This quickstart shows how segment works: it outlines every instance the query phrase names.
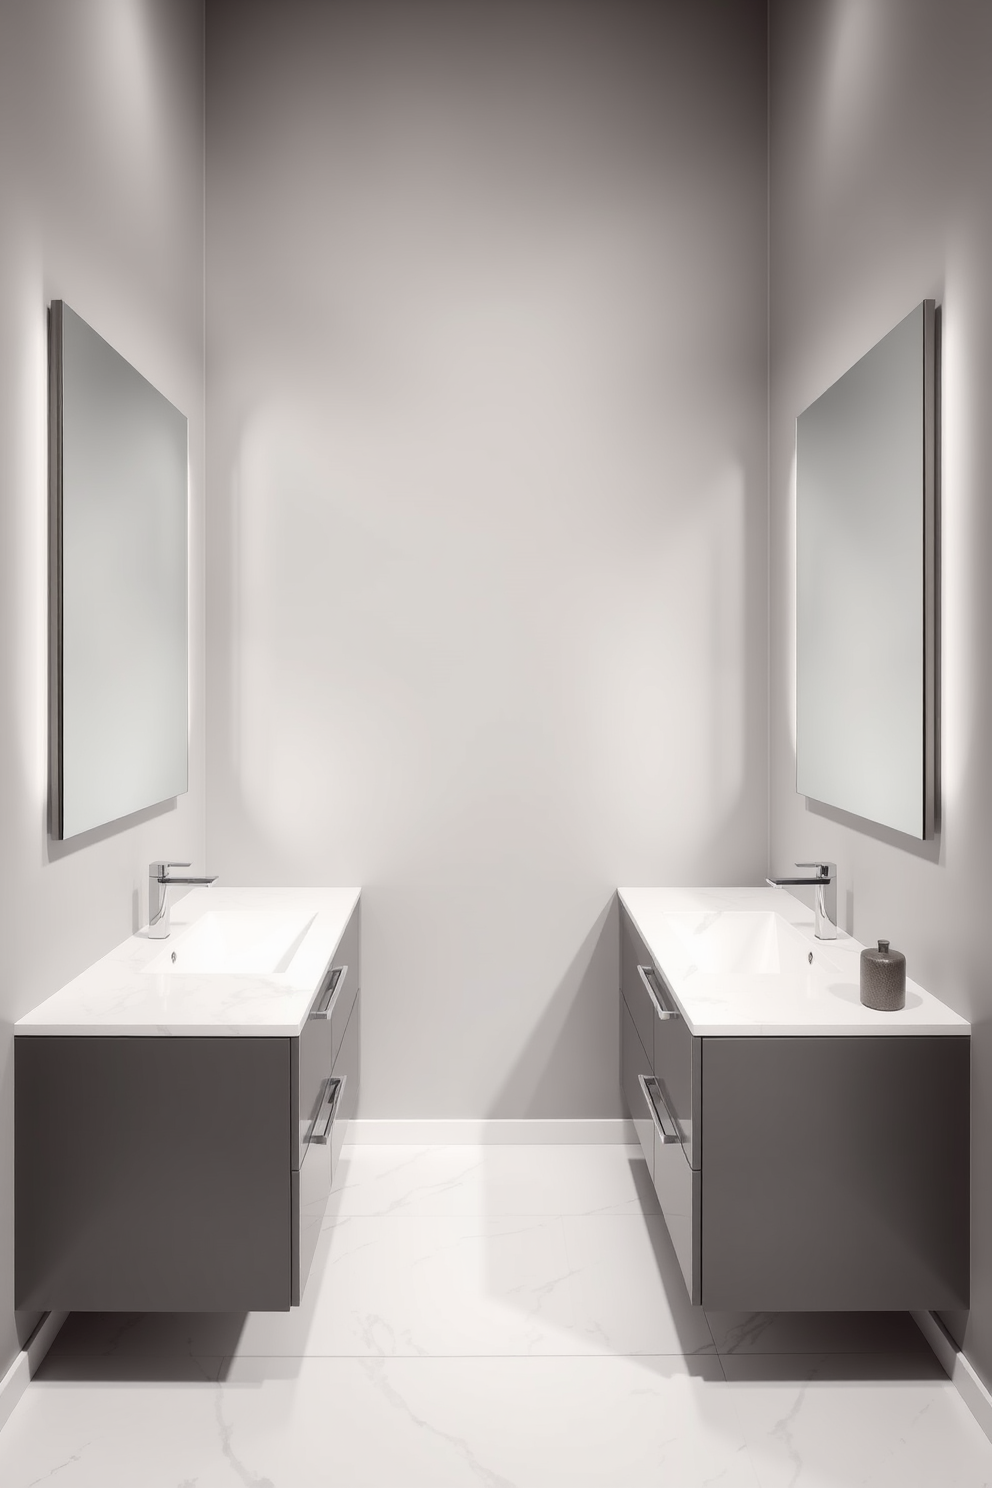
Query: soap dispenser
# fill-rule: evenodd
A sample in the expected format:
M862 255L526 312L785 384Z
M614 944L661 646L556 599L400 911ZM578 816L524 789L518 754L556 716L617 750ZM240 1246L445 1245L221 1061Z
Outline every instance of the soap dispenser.
M860 1001L867 1007L881 1011L897 1011L904 1008L906 992L906 959L903 953L890 949L889 940L879 939L877 949L866 948L862 950L860 960Z

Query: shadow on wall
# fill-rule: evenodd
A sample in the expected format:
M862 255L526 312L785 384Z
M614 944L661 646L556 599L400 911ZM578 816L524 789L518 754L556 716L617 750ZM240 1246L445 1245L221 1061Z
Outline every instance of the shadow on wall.
M589 1029L596 1026L604 997L611 999L618 995L619 977L618 901L614 893L582 942L546 1006L532 1034L486 1112L487 1118L551 1118L567 1116L569 1110L582 1109L565 1096L586 1062L581 1052L587 1046ZM612 1068L619 1063L617 1032L601 1051L602 1060ZM599 1113L609 1118L621 1115L618 1090L616 1108ZM618 1026L618 1011L610 1026Z

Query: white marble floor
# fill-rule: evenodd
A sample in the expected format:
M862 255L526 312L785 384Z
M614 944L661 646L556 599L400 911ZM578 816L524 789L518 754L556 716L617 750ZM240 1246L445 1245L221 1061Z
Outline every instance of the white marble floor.
M755 1488L974 1488L992 1484L992 1450L909 1318L902 1315L746 1316L701 1313L690 1307L643 1164L633 1148L519 1147L351 1148L323 1231L303 1307L287 1314L71 1317L0 1437L0 1484L12 1488L51 1482L61 1488L460 1488L551 1488L578 1485Z

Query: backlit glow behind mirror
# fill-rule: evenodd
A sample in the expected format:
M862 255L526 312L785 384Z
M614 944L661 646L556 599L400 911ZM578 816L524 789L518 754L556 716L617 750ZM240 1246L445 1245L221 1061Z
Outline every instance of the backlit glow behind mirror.
M55 838L69 838L185 792L188 785L188 667L187 578L188 484L187 418L62 301L54 301L51 311L51 832Z
M933 833L936 801L935 588L935 306L925 300L798 417L797 428L797 791L809 797L922 840Z

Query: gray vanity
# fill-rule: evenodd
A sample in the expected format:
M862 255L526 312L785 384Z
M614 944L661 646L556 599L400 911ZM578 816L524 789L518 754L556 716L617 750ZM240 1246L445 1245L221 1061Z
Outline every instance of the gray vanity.
M826 945L815 940L811 911L777 889L683 890L621 890L621 1083L691 1300L710 1309L735 1311L964 1309L969 1299L970 1025L912 982L903 1013L877 1013L859 1004L857 943L846 936Z
M360 918L358 890L197 890L177 905L168 941L133 936L15 1026L15 1291L17 1308L118 1311L230 1311L287 1309L301 1299L330 1194L336 1158L357 1104L360 1063Z

